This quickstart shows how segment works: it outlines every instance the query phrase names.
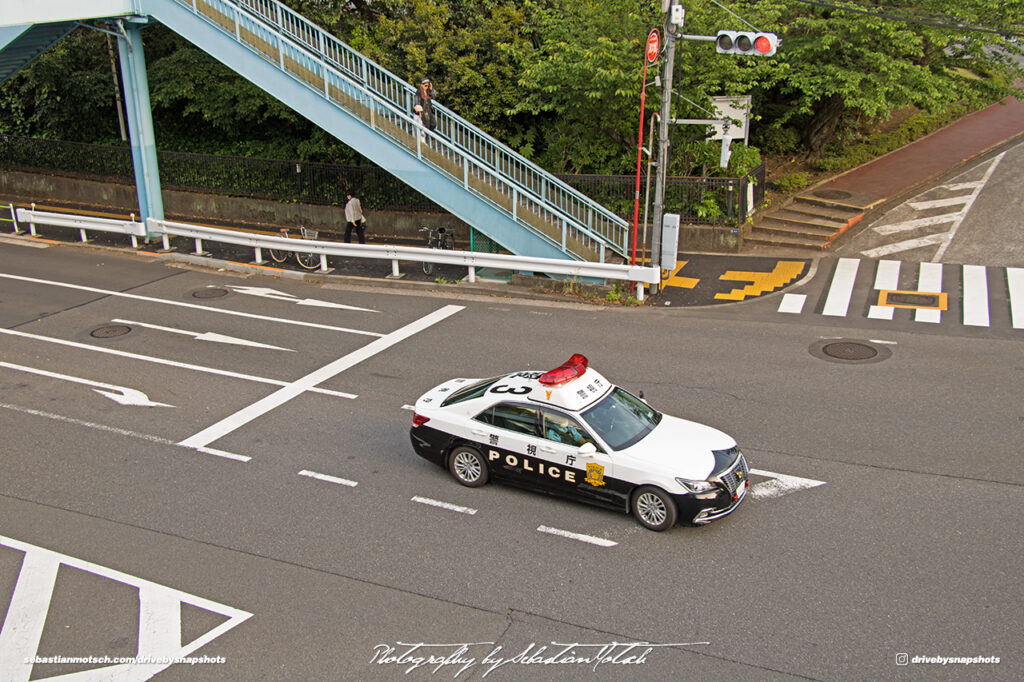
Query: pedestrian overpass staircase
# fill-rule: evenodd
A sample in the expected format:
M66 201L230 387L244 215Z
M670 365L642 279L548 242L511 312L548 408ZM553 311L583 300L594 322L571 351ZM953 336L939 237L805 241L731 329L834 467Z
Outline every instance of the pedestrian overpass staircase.
M19 26L0 27L0 83L84 20L105 20L116 32L119 21L137 21L146 16L164 24L508 250L519 255L567 258L602 262L627 255L629 228L624 220L534 164L441 104L436 104L436 131L424 131L412 116L415 88L276 0L34 0L39 13Z

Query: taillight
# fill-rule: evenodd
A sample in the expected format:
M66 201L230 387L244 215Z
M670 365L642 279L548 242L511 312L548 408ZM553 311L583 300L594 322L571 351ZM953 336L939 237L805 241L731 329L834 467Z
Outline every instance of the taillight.
M414 413L413 418L413 424L415 428L421 426L429 421L429 418L416 413Z

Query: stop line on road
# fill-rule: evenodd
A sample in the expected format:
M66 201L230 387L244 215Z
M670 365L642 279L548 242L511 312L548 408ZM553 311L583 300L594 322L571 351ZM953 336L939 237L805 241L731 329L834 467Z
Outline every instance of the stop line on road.
M875 265L874 279L870 285L860 284L866 276L860 258L839 258L826 291L820 315L834 317L847 317L859 286L867 317L876 320L893 320L897 309L913 310L913 321L936 324L942 322L944 313L950 310L951 291L960 293L957 299L961 310L960 324L972 327L992 327L993 305L1005 305L1011 329L1024 329L1024 268L996 268L974 265L949 266L939 263L906 263L892 260L866 261ZM785 293L776 311L787 314L800 314L805 312L808 294ZM905 266L919 268L915 289L900 289L901 272Z

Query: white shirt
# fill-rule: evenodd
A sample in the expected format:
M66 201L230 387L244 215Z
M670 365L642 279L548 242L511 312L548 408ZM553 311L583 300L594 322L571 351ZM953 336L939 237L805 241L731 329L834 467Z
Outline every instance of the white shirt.
M364 219L359 199L356 197L352 197L346 204L344 209L346 222L352 223L356 223Z

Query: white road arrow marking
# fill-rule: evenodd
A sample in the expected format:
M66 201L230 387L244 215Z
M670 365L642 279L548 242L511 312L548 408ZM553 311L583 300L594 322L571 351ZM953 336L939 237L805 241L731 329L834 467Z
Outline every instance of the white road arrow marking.
M767 477L771 480L761 482L752 486L747 494L751 497L758 499L767 499L779 497L797 491L823 485L827 482L755 469L750 469L751 474Z
M316 299L306 298L302 299L287 293L264 287L230 286L228 287L237 293L289 302L300 305L332 308L366 312L380 312L375 310L330 302Z
M113 318L112 322L139 326L166 332L191 336L196 340L238 345L257 348L294 352L293 348L289 349L212 332L197 332L139 322Z
M133 587L138 589L138 638L137 653L132 662L119 663L58 676L65 680L111 680L144 682L169 667L177 660L185 658L251 617L250 613L89 562L0 535L0 545L24 553L14 590L0 634L0 678L6 682L27 682L32 677L33 666L25 661L36 658L61 567L65 566ZM182 603L225 617L224 621L190 642L183 641L182 622Z
M94 391L122 405L154 407L159 406L176 407L166 403L151 401L147 395L141 391L135 389L108 384L60 374L44 370L0 361L0 366L16 370L94 387Z

